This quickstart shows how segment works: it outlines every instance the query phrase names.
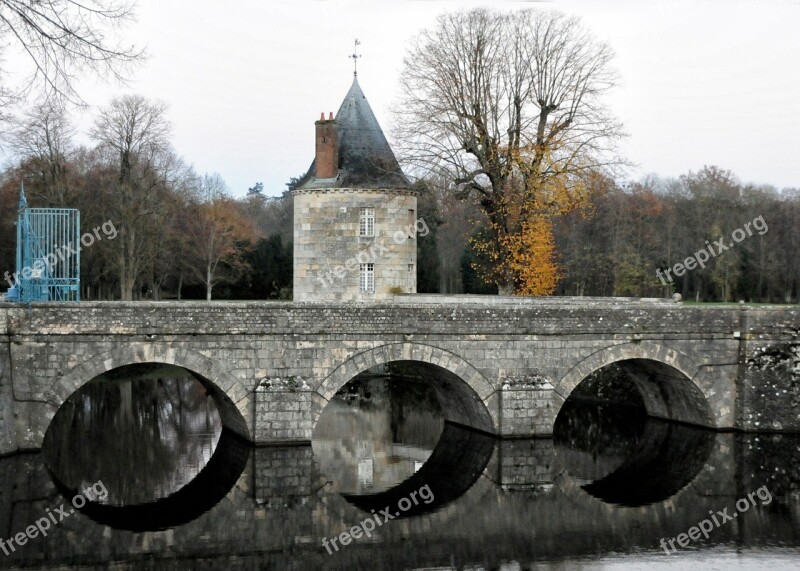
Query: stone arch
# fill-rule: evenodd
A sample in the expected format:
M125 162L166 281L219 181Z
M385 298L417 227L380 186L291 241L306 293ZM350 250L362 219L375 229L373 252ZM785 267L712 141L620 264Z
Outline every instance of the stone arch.
M45 426L49 424L58 409L68 397L82 386L106 371L129 365L140 363L162 363L182 367L191 371L200 377L216 403L224 426L248 440L252 440L248 427L252 424L249 392L241 380L235 378L233 374L226 372L212 359L190 350L152 342L133 342L96 356L82 363L71 370L60 379L45 396L46 402L52 406L48 407Z
M496 389L478 370L458 355L434 346L418 343L403 342L383 345L355 354L335 369L322 382L316 390L317 394L324 399L323 407L346 383L359 374L372 368L398 361L414 362L438 368L444 371L441 386L434 386L440 396L446 419L492 433L497 433L497 407L492 405Z
M713 428L724 427L733 408L732 403L725 403L726 394L721 395L714 389L712 381L704 374L705 370L685 354L653 342L634 342L615 345L593 353L571 368L555 386L555 391L562 405L579 383L594 372L612 363L619 364L629 373L640 392L649 415ZM648 376L658 380L651 382L647 381Z

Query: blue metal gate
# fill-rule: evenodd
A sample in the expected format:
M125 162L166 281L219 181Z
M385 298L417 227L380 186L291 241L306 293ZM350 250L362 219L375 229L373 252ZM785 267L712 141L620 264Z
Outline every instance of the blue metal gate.
M17 266L16 281L18 285L17 297L21 302L43 301L80 301L80 212L76 209L54 208L29 208L21 187L17 233Z

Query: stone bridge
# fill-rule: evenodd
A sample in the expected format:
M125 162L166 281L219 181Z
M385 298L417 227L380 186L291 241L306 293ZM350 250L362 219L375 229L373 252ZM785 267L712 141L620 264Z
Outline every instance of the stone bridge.
M0 305L0 454L40 448L50 420L69 395L105 371L136 363L154 362L180 365L201 376L220 407L225 426L257 443L308 442L326 402L347 382L361 372L398 361L409 362L434 385L447 420L504 437L548 436L563 402L585 377L611 363L620 363L638 387L650 415L723 430L799 430L797 371L782 375L758 367L757 357L780 347L797 348L800 329L800 309L796 307L690 306L659 301L570 298L534 299L470 297L400 296L393 303L351 304L272 302L103 302L72 304Z

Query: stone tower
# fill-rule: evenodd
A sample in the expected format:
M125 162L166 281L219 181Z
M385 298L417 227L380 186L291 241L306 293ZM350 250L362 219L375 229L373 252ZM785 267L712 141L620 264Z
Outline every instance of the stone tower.
M322 116L316 123L316 152L314 161L294 191L294 262L293 293L295 301L368 301L386 299L397 293L416 293L416 252L417 196L402 171L354 75L353 83L336 115Z

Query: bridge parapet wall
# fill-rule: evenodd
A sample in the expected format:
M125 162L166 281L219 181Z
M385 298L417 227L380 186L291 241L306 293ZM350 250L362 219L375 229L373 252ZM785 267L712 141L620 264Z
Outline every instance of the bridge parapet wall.
M358 305L278 302L96 302L69 304L0 305L0 453L39 446L46 427L63 399L98 373L117 366L150 360L185 365L219 385L238 406L258 442L308 441L321 410L341 383L380 360L380 354L439 364L470 384L487 407L497 432L507 436L549 435L557 412L575 385L598 367L622 358L647 358L673 365L698 387L714 412L716 428L759 428L744 420L756 412L777 420L784 431L800 424L788 401L777 399L764 411L763 378L748 372L747 361L755 349L796 341L800 324L800 309L794 307L760 308L682 306L678 304L610 301L507 300L414 303L405 297L402 302ZM276 378L303 381L296 387L264 387L263 380Z
M739 329L740 315L738 308L702 308L672 304L628 303L540 303L532 299L525 303L503 303L417 304L409 303L342 304L273 302L87 302L77 304L34 304L28 308L19 305L0 304L0 334L25 335L165 335L180 336L221 335L332 334L379 335L383 334L482 335L646 335L697 334L701 339L711 335L729 335ZM788 323L774 321L769 312L752 319L752 327L763 328L765 333L778 332Z

